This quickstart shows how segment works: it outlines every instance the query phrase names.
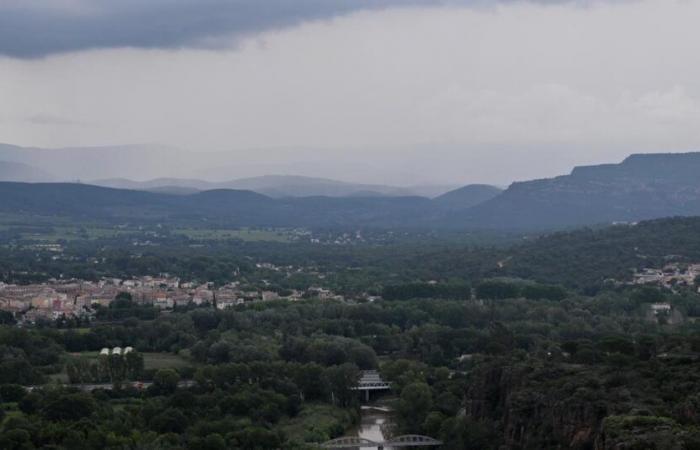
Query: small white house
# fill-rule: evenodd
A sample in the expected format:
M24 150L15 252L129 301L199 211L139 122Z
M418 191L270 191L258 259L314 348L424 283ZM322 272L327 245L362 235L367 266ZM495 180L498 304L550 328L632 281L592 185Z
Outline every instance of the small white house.
M671 311L671 305L668 303L654 303L650 305L650 308L655 315L658 315L660 312L667 313Z

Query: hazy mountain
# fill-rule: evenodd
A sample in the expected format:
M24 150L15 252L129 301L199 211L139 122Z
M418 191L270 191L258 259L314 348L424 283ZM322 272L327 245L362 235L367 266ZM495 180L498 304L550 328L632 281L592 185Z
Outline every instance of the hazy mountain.
M99 186L171 193L188 193L216 189L228 189L249 190L277 198L290 197L304 197L317 196L340 197L411 196L422 196L426 193L440 192L445 187L433 186L397 187L392 186L351 183L322 178L287 175L267 175L221 182L214 182L192 179L161 178L145 181L135 181L121 178L97 180L90 183Z
M157 190L178 189L177 195L74 184L50 184L0 183L0 211L26 212L36 214L58 214L81 217L122 218L171 221L220 221L229 225L250 226L306 226L431 227L513 229L548 229L675 216L700 216L700 153L683 154L632 155L621 163L577 168L568 175L550 179L516 183L498 195L495 188L468 186L432 200L423 197L375 195L376 189L361 191L363 197L345 196L272 197L247 190L217 189L188 194L184 189L197 189L193 187L150 187ZM300 195L302 188L333 189L347 188L344 184L315 179L311 181L289 177L261 177L257 179L240 180L237 185L260 189L270 188L272 181L285 183L276 185ZM480 200L474 194L484 192L494 197L469 209L468 205ZM292 181L305 182L297 186Z
M467 211L451 215L450 220L456 223L489 228L552 228L615 222L628 222L663 217L700 215L700 153L678 154L642 154L632 155L619 164L577 167L568 175L555 178L515 183L500 195Z
M22 147L6 144L0 144L0 160L23 163L54 174L57 179L68 181L120 177L127 177L139 179L178 174L189 166L190 170L197 167L190 154L175 148L153 145L135 145L49 149L30 147Z
M199 189L179 186L170 186L166 185L164 186L160 186L148 189L147 191L150 192L167 194L178 195L189 195L201 192Z
M418 193L408 188L380 185L351 183L323 178L285 175L268 175L264 176L253 177L226 182L226 188L251 190L274 197L298 197L321 196L335 197L360 196L375 196L379 195L390 196L407 196L418 195Z
M138 181L122 178L110 178L106 179L90 181L89 184L104 187L108 187L118 189L126 189L146 191L158 191L171 188L176 189L188 190L192 193L207 190L222 188L218 183L213 183L201 180L180 178L160 178L144 181Z
M203 149L192 151L155 144L57 148L51 149L0 144L0 160L23 163L54 174L57 181L104 180L110 182L101 184L119 188L148 189L175 186L204 190L221 188L250 189L276 196L302 196L313 195L346 196L362 192L386 195L415 195L435 197L457 186L427 184L422 178L406 175L398 177L400 170L396 164L388 166L380 161L371 161L364 165L352 164L345 161L318 161L317 154L323 149L238 149L234 151L207 151ZM392 186L400 183L383 180L396 179L410 180L417 186L405 188ZM150 180L133 182L127 180ZM334 179L352 180L343 182ZM296 156L290 160L289 154Z
M0 161L0 181L38 182L46 182L53 181L56 179L47 172L36 168L26 164L6 161Z
M472 207L492 199L501 193L502 189L491 185L471 184L445 193L435 198L434 201L442 206L453 209L463 209Z

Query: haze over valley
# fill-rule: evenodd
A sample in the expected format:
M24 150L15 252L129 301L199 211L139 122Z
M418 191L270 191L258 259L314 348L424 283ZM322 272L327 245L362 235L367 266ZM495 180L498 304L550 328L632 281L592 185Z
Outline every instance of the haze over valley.
M322 449L549 450L700 450L700 0L0 0L0 450L318 450Z

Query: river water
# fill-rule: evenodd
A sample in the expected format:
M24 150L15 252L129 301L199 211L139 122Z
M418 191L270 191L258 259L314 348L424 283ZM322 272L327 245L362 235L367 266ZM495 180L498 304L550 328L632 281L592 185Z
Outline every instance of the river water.
M384 442L389 436L385 434L386 427L390 426L391 414L391 410L387 407L381 404L362 406L361 411L361 420L356 432L356 436L376 442ZM362 447L362 449L377 449L377 447ZM392 447L384 447L384 450L392 450Z

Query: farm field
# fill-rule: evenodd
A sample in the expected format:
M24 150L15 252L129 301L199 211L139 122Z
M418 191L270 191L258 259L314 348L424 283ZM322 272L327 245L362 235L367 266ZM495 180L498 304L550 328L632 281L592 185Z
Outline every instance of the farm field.
M214 229L192 228L182 228L173 230L174 234L182 235L195 240L222 240L237 239L252 242L258 241L281 242L289 242L293 241L293 235L289 230L247 229L249 228L239 229Z

